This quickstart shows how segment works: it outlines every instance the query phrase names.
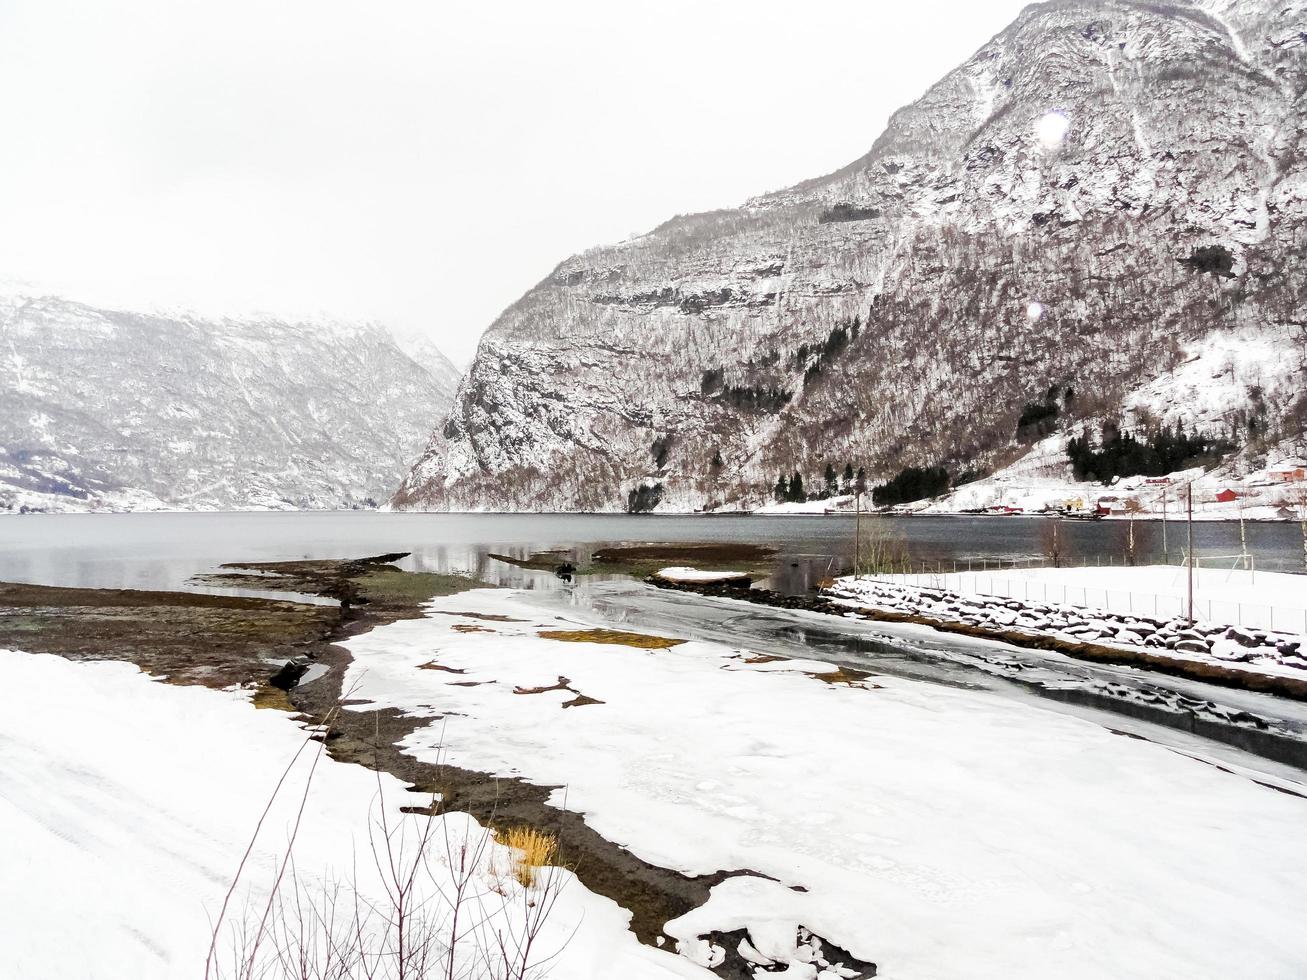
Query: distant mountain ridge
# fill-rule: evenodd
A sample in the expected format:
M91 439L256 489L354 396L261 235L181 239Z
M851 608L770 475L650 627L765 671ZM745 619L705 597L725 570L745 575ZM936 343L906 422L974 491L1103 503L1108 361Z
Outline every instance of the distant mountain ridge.
M385 328L368 324L297 323L276 319L217 319L101 308L56 297L11 294L0 297L0 510L326 508L366 507L384 503L423 444L430 416L448 409L458 371L429 344L410 357Z
M1302 441L1307 415L1301 375L1307 365L1307 154L1302 120L1307 79L1306 0L1053 0L1032 7L916 102L898 112L867 155L835 173L751 200L743 208L676 217L644 236L567 259L491 325L444 421L393 500L398 507L441 509L609 510L743 508L768 500L778 475L799 469L810 482L827 464L863 466L878 481L906 466L946 466L954 475L1000 468L1024 451L1016 432L1024 406L1070 387L1077 394L1064 422L1119 414L1142 425L1164 419L1236 433L1241 445ZM1224 398L1216 405L1203 393L1215 379Z

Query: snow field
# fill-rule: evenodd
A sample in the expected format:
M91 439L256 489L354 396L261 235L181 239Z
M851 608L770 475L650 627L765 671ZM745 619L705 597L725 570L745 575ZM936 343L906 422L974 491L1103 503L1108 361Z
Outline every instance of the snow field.
M748 928L753 939L806 977L793 926L800 925L880 966L881 977L1126 978L1204 976L1297 977L1307 970L1307 939L1293 918L1307 896L1307 851L1297 840L1307 801L1144 741L1122 737L1086 721L986 693L877 676L862 685L826 684L813 675L834 671L830 664L758 659L749 652L696 641L661 650L545 639L539 630L585 629L583 616L556 619L508 592L479 591L442 601L442 610L510 616L490 633L460 633L457 616L400 622L350 641L356 696L433 719L404 743L415 756L562 787L552 799L584 814L587 824L647 861L690 874L751 871L777 880L732 876L716 888L708 905L666 925L667 934L700 962L712 954L698 939L712 929ZM559 679L601 703L563 709L569 692L518 693ZM417 669L433 659L464 674Z
M272 790L306 735L281 712L254 710L246 694L161 684L123 663L78 664L50 656L0 651L0 975L28 980L165 980L203 976L212 923ZM408 795L398 780L323 757L317 766L294 852L300 878L314 882L357 878L366 898L379 896L379 883L369 873L368 821L376 819L379 789L392 821L420 821L397 815L400 804L430 802ZM639 945L627 929L628 913L584 888L566 871L563 887L537 948L558 953L552 977L703 977L689 961ZM292 768L286 791L270 811L227 920L235 922L260 911L290 836L312 758L307 750ZM492 843L475 878L476 906L501 928L511 928L522 893L512 878L490 869L511 867L510 853ZM435 871L445 876L444 841L482 840L483 829L464 814L449 814L437 835ZM438 876L430 886L450 884Z

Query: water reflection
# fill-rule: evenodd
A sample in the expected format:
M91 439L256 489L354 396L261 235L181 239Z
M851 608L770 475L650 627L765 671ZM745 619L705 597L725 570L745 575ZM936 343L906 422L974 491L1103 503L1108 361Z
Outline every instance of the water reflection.
M538 552L553 551L579 565L596 546L648 542L687 543L754 543L776 548L782 558L768 584L787 593L805 594L823 579L852 567L855 523L850 516L729 517L592 515L449 515L360 513L0 515L0 579L66 586L155 589L183 589L190 577L226 562L356 557L395 551L412 552L405 567L436 572L469 572L492 584L528 589L555 589L566 584L549 570L525 569L490 557L500 553L523 561ZM950 562L1038 559L1043 553L1041 538L1047 518L917 517L877 521L890 534L903 536L915 560ZM1124 551L1122 522L1059 523L1059 534L1072 563L1121 561ZM1287 524L1249 524L1246 535L1259 569L1301 571L1303 558L1298 526ZM1240 550L1238 524L1208 523L1194 526L1197 553L1226 556ZM1175 561L1184 527L1172 521L1166 538ZM1158 522L1137 522L1136 531L1147 525L1158 550L1163 536Z

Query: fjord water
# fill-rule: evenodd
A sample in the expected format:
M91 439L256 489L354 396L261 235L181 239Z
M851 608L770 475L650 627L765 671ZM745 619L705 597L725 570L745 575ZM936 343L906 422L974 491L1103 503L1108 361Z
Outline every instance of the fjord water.
M853 516L677 516L381 513L373 512L243 512L229 513L50 514L0 516L0 581L98 588L182 589L193 574L212 571L225 562L357 557L393 552L411 552L403 567L432 571L467 571L495 584L532 588L552 586L552 576L528 572L488 557L494 552L523 558L537 551L576 549L623 542L746 543L775 547L781 553L776 584L787 591L803 591L816 580L849 568L854 553L855 523ZM917 517L875 519L879 532L903 537L915 560L954 561L1039 558L1047 519L1032 517ZM1122 561L1126 523L1106 522L1059 522L1063 553L1073 562ZM1263 570L1300 571L1303 545L1297 524L1247 524L1248 547ZM1195 550L1199 555L1231 555L1240 551L1240 527L1230 523L1197 523L1194 528ZM1161 554L1162 531L1158 522L1135 522L1142 554ZM1166 537L1172 559L1178 562L1185 535L1183 523L1171 522Z

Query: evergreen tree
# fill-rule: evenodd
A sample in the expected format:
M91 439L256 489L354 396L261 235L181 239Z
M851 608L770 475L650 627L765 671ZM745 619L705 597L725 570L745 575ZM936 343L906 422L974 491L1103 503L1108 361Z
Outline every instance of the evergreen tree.
M837 488L837 476L832 462L828 462L825 467L824 478L826 492L829 494L833 493Z
M1206 436L1196 431L1191 435L1185 433L1179 423L1174 430L1163 427L1142 442L1131 432L1122 430L1113 422L1103 424L1101 437L1097 447L1090 436L1074 438L1068 442L1067 453L1077 479L1107 482L1114 477L1140 475L1159 476L1185 468L1232 449L1228 442Z
M879 506L885 506L911 502L930 497L934 497L946 492L949 486L949 475L943 467L933 466L924 468L908 467L886 483L875 487L872 492L873 502Z
M865 468L861 467L857 470L855 488L856 492L861 493L866 492L867 486L867 481Z
M785 502L789 500L790 490L788 482L784 474L779 477L774 489L774 495L777 502Z
M843 485L846 490L850 489L852 486L854 475L852 464L850 462L846 464L843 475Z
M796 470L793 475L790 482L789 500L792 502L804 502L808 499L805 491L801 474Z

